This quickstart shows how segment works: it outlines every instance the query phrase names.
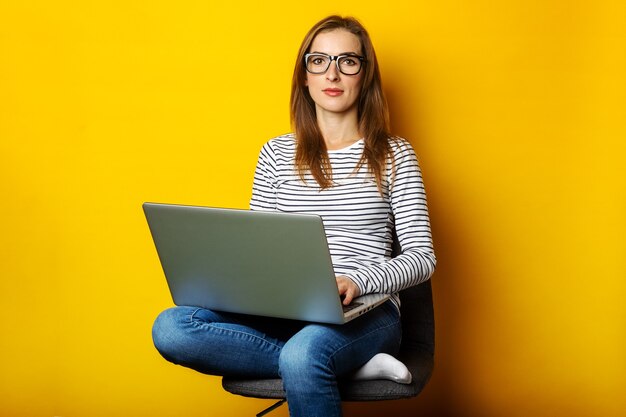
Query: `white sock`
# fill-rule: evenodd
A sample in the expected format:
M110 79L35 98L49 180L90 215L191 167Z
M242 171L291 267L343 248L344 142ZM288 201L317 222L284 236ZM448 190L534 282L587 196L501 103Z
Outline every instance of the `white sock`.
M412 376L410 372L404 364L392 356L384 353L379 353L370 359L367 363L357 370L351 379L358 380L387 379L403 384L411 384Z

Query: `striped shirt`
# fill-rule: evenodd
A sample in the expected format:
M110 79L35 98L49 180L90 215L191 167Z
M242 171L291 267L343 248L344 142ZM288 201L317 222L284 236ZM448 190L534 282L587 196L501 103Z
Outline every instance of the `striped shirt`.
M392 293L392 301L399 308L398 291L429 279L434 271L436 261L434 253L426 200L422 178L416 155L410 143L401 138L390 139L392 154L387 160L382 196L372 175L364 165L355 171L364 149L363 138L345 149L328 151L332 172L333 186L322 190L311 174L307 172L303 182L294 168L296 145L294 134L287 134L270 140L262 147L255 172L250 206L251 210L265 210L316 214L322 218L335 274L347 276L355 282L362 296L369 293ZM394 225L402 253L397 257L391 258Z

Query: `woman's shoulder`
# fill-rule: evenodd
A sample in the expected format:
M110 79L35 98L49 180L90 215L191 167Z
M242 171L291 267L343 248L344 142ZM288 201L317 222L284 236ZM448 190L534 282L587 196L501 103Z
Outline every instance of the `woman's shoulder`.
M294 152L296 147L295 134L293 133L288 133L272 138L265 143L263 147L265 150L275 154L278 153L290 153Z
M415 156L415 152L411 143L406 139L402 137L398 136L392 136L388 138L388 139L392 154L395 159L405 157L410 157Z
M295 146L295 134L293 133L286 133L281 135L280 135L270 139L267 143L272 145L275 146Z

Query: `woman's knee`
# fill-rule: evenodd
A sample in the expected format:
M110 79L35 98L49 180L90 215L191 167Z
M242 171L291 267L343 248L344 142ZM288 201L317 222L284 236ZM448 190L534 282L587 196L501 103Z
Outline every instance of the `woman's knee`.
M186 311L185 307L174 307L161 312L157 317L152 328L152 337L154 345L159 352L168 360L172 360L175 356L181 345L180 340L185 318L189 316L190 312Z
M296 335L285 344L281 351L279 358L279 371L283 379L290 379L295 378L301 380L308 380L317 376L332 375L332 365L327 347L329 346L321 346L318 339L310 338L303 338Z

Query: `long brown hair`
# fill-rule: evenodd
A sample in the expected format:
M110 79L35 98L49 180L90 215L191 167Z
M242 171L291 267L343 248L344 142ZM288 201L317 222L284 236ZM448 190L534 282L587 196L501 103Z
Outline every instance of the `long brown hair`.
M304 180L306 172L310 171L313 177L323 190L332 186L332 171L325 143L317 122L315 104L306 85L306 71L304 63L304 55L309 52L311 44L319 33L342 29L356 35L360 40L363 55L366 59L363 69L364 73L358 103L358 116L359 132L364 138L364 151L356 170L366 163L382 195L386 158L391 152L389 142L389 120L387 103L383 91L376 55L369 35L364 27L355 18L332 15L320 21L312 27L303 40L297 58L292 81L291 100L291 121L295 131L297 145L296 146L295 166L300 178Z

